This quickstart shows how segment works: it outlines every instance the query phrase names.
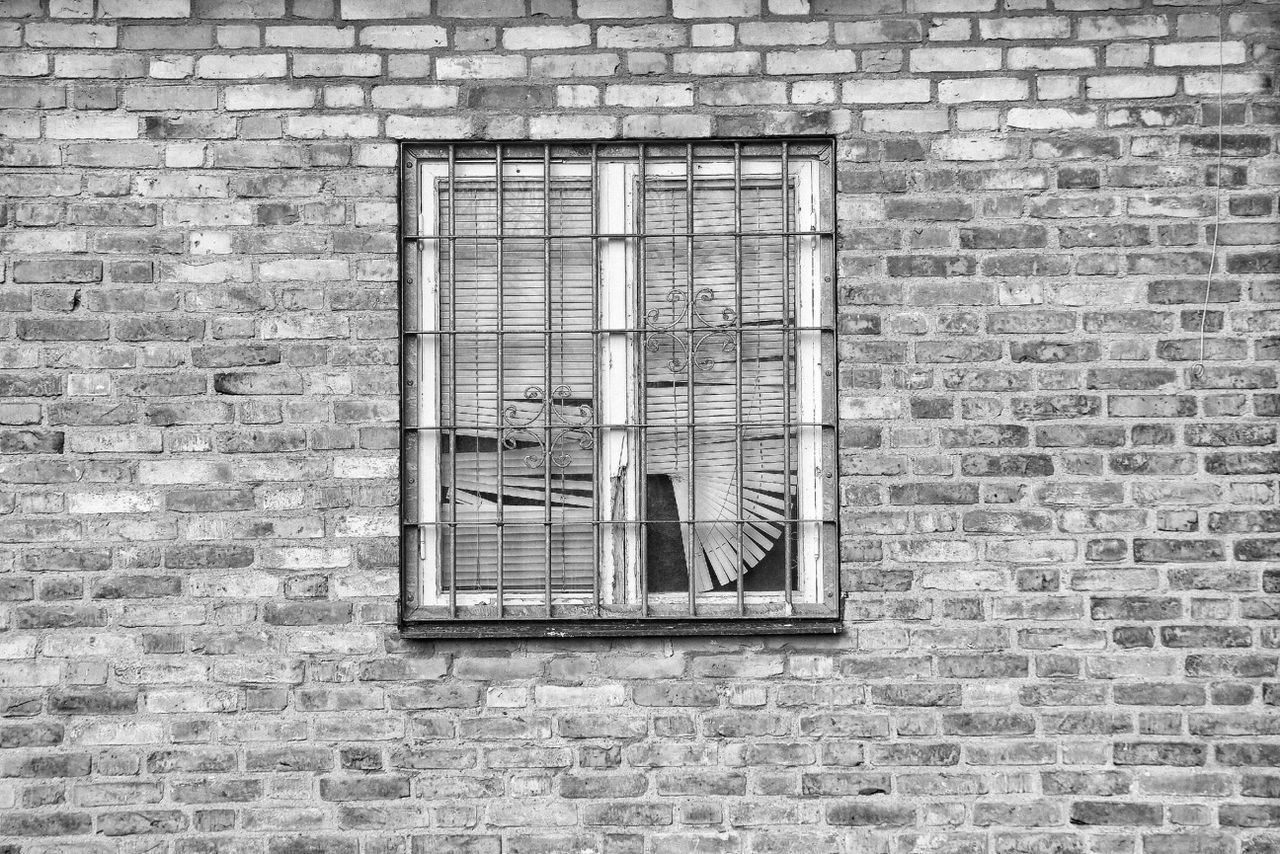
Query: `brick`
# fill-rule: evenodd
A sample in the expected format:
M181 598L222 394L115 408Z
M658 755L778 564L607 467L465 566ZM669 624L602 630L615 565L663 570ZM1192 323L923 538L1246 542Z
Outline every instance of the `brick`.
M582 24L565 26L543 26L511 27L503 29L502 44L506 50L549 50L565 48L581 47L591 44L590 26Z
M206 55L198 58L196 65L196 76L213 79L238 79L283 77L286 73L287 56L277 52L276 54L258 54L250 56L220 55Z
M1085 40L1112 40L1158 38L1170 35L1169 21L1166 17L1157 15L1124 15L1116 16L1082 17L1078 25L1078 37Z
M993 101L1023 101L1029 96L1029 85L1027 81L1016 78L987 77L981 78L942 80L938 84L938 98L945 103L963 103Z
M1233 65L1245 62L1246 56L1244 43L1237 41L1226 41L1220 46L1218 42L1190 42L1182 41L1175 45L1156 45L1153 54L1154 64L1158 67L1176 66Z
M51 116L46 123L46 137L52 139L132 139L139 137L139 125L137 119L131 116L106 116L74 114L59 116Z
M847 82L842 85L841 94L843 103L870 104L895 103L927 103L930 99L930 88L927 80L913 80L891 81L867 80L865 81Z
M438 78L446 80L453 79L493 78L525 77L527 70L527 59L519 55L490 55L478 54L465 56L441 58L436 61L436 73Z
M443 27L432 25L401 25L383 26L379 25L361 27L359 41L361 45L382 49L392 49L425 50L444 46L446 42L446 31Z
M512 0L479 0L479 2L465 2L465 0L444 0L439 7L439 14L446 17L477 18L510 17L522 15L523 9L519 3Z
M612 18L619 19L665 16L667 9L666 4L660 0L580 0L577 11L580 17L588 19Z
M697 53L679 53L675 55L673 66L675 73L701 75L741 75L758 74L764 64L760 54L752 52L731 51L731 52ZM533 65L535 72L541 66L537 57ZM559 76L581 76L560 74ZM616 69L616 56L614 65Z
M277 84L263 84L261 85L249 85L229 86L224 89L226 110L297 109L311 107L315 101L315 90L308 88L300 88Z
M581 77L603 77L615 75L622 61L617 53L595 53L593 54L572 54L561 56L539 56L532 59L529 66L530 75L534 77L568 78ZM582 121L589 122L597 117L584 117Z
M1104 801L1080 801L1072 805L1070 821L1074 824L1104 826L1118 825L1139 826L1160 824L1163 820L1163 810L1159 803L1114 802Z
M913 825L916 819L915 807L908 805L901 805L868 803L862 804L850 803L839 805L833 805L827 808L827 821L834 825L897 827Z
M213 48L213 27L170 25L130 25L123 29L121 35L121 43L124 48L142 50L200 50Z
M765 57L765 69L768 74L786 75L803 74L836 74L852 72L857 69L857 58L855 52L850 50L814 49L801 49L792 51L779 51L769 52Z
M90 832L93 823L91 814L79 812L22 812L14 810L6 816L0 816L0 831L11 837L36 837L78 835Z
M100 6L100 13L103 17L136 18L154 19L159 18L188 18L191 14L191 0L130 0L103 0Z
M933 150L941 160L970 161L994 161L1016 156L1016 147L1005 140L977 138L951 138L934 143Z
M605 88L605 104L651 109L662 107L685 107L692 106L693 98L691 87L678 85L649 85L611 84Z
M1059 16L1047 17L1030 17L1002 18L985 18L978 21L979 37L984 40L1010 40L1014 41L1064 39L1070 36L1071 23L1068 18Z
M1078 69L1095 67L1097 63L1096 53L1092 48L1078 47L1015 47L1008 50L1007 62L1010 69Z
M598 26L596 32L596 44L602 48L649 48L682 47L687 43L687 34L681 26L662 24L644 24L635 26ZM716 56L721 54L711 54L708 56Z
M1210 73L1184 74L1184 91L1190 95L1216 95L1220 86L1224 94L1247 94L1265 90L1266 78L1258 74L1238 74L1228 73L1220 76L1216 72Z
M752 104L786 104L785 84L777 83L744 83L728 82L703 86L699 94L699 102L710 105L733 106Z
M938 48L918 48L910 51L910 69L914 72L952 72L995 71L1001 69L1001 51L997 48L957 47L940 47Z
M28 46L39 48L114 48L117 43L117 30L116 26L88 24L35 23L27 25L25 31L25 41Z
M761 0L726 0L722 2L715 0L673 0L673 12L676 18L737 18L757 16L761 11Z
M302 25L304 26L269 26L265 28L264 39L265 46L273 47L336 48L352 47L355 43L355 28L351 27L344 28L336 27Z
M292 61L293 73L295 77L374 77L382 73L383 64L381 56L367 53L345 53L341 54L294 54Z
M1093 112L1087 109L1039 108L1026 108L1017 107L1009 109L1006 120L1009 127L1041 130L1057 130L1089 128L1096 126L1097 118Z
M1178 80L1173 76L1135 75L1130 74L1093 77L1085 78L1087 98L1096 99L1136 99L1169 97L1176 94Z
M919 42L922 38L922 27L920 21L909 19L884 19L876 21L856 22L835 22L834 27L835 40L839 44L866 44L904 42Z
M825 22L776 22L762 23L752 22L738 25L738 35L740 43L744 45L783 45L787 44L808 45L822 45L829 39L829 25Z

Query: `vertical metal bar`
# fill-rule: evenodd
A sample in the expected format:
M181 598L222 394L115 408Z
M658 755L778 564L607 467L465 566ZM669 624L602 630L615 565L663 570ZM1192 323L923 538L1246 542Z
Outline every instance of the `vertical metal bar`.
M695 508L696 488L695 431L694 425L695 327L694 262L693 145L690 141L686 146L686 239L686 298L687 302L686 321L687 344L686 375L686 434L689 469L688 473L687 502L689 517L687 521L686 564L689 578L688 585L688 616L696 616L696 589L694 567L697 533L696 524L697 514Z
M497 318L496 364L497 426L497 474L496 513L497 517L496 534L497 538L496 595L496 617L503 618L504 604L505 533L505 497L504 448L502 433L502 422L504 387L505 313L503 276L504 258L504 169L502 145L498 142L495 146L495 230L497 241L495 256L496 270L496 296Z
M426 394L426 342L430 336L416 335L415 339L416 361L416 383L418 398L418 417L421 421L424 406L423 400ZM425 320L428 307L421 290L424 284L423 257L426 244L417 243L414 264L417 269L417 286L420 290L417 301L418 314L415 324L420 331L426 328ZM426 528L419 525L416 531L420 564L426 561ZM424 501L421 465L421 449L419 446L419 490L418 511L421 516ZM437 431L432 463L438 469L441 456L441 440ZM440 515L438 506L431 514L438 535ZM434 340L432 351L437 358L435 370L439 370L437 345L440 340L438 336ZM433 421L438 424L439 400L433 400L436 411L432 416ZM434 325L438 333L439 319L437 310ZM426 496L429 500L438 501L438 494ZM437 282L434 298L439 300L439 290ZM438 478L432 481L438 492ZM418 215L421 220L422 212L419 206ZM438 372L432 379L438 379Z
M738 561L736 583L737 614L742 617L745 612L744 579L746 568L744 545L744 520L743 481L745 476L743 453L743 416L742 405L743 389L742 366L742 350L744 341L742 250L741 142L735 142L733 167L734 241L734 270L735 308L734 323L736 327L735 366L735 518Z
M552 612L552 513L551 509L553 453L552 442L553 409L555 402L552 383L553 379L552 352L552 293L550 247L550 234L551 230L550 213L551 202L550 193L550 146L546 143L543 147L543 265L544 287L544 406L545 413L544 466L544 600L546 615L550 619Z
M831 353L840 353L837 322L838 290L834 232L837 219L837 180L835 166L835 142L830 140L827 144L825 155L819 158L815 180L824 188L827 202L825 220L818 222L819 274L825 273L828 278L820 302L820 336L830 333ZM840 453L836 450L831 455L823 503L822 524L818 525L816 535L819 539L818 598L821 602L835 601L838 594L838 559L826 542L828 527L827 522L835 522L838 517L838 502ZM837 399L836 390L839 384L838 361L836 357L836 364L829 367L833 380L822 383L823 394L819 419L820 453L834 430L836 420L832 413ZM831 445L836 446L837 441L833 435Z
M405 143L401 142L397 146L397 178L402 194L397 222L397 245L399 277L399 290L397 302L397 338L399 350L398 372L400 389L398 412L400 431L400 458L398 467L400 479L399 534L401 607L400 612L402 622L408 605L418 601L414 587L422 587L421 553L414 563L415 571L410 574L408 532L412 530L416 548L420 519L417 513L411 521L408 511L410 488L416 491L417 485L409 487L408 438L410 434L406 429L406 416L409 406L407 359L409 348L405 331L409 289L413 282L407 257L405 235L408 206L404 198L404 188L411 186L416 191L412 199L413 221L413 232L422 232L421 211L422 188L420 180L410 182L409 171L417 168L415 160L408 165ZM420 455L421 436L414 433L414 453ZM421 408L414 405L415 414ZM409 322L418 323L419 319L415 318Z
M648 423L647 404L647 360L644 333L640 332L635 343L638 365L636 436L638 480L638 507L634 510L638 525L637 550L640 615L644 617L648 615L647 541L649 521L647 517L647 453L646 444ZM646 242L647 233L646 200L646 161L647 151L645 142L638 143L637 226L637 250L638 276L636 289L636 328L643 329L647 318Z
M450 443L449 534L451 547L449 557L449 618L457 618L456 567L457 557L457 468L459 463L457 433L458 392L457 381L457 338L456 237L456 216L457 202L455 180L456 148L451 144L448 149L448 188L449 214L447 247L449 252L449 329L451 333L446 339L449 345L450 388L450 420L449 439Z
M605 473L598 461L602 458L600 436L600 404L602 397L600 386L600 362L602 351L599 329L601 325L599 313L600 260L599 239L591 237L591 355L592 377L591 391L592 407L590 434L597 463L594 467L591 488L592 576L592 599L595 616L600 617L600 569L601 565L600 542L601 535L600 518L600 476ZM591 148L589 209L590 213L590 230L593 234L599 230L599 213L598 144L593 144Z
M791 441L792 431L791 392L791 373L790 369L792 308L791 287L791 247L790 224L789 143L783 140L781 155L782 231L789 235L783 237L783 338L782 361L783 372L784 474L784 506L787 520L793 516L792 507ZM788 521L783 524L784 552L784 597L786 614L790 615L793 609L791 576L792 570L792 533L796 526L796 522Z

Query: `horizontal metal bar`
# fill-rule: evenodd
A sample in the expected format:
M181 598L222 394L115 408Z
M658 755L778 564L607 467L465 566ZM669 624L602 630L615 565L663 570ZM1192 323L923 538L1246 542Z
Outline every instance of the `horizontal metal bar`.
M430 330L406 329L401 334L409 336L465 336L493 336L524 335L541 337L547 334L566 336L574 335L583 337L610 334L641 334L660 335L667 332L682 332L686 330L649 327L629 327L611 328L536 327ZM792 325L784 323L775 324L706 326L695 327L695 333L737 332L747 334L773 332L835 332L834 325Z
M648 520L611 520L599 519L575 521L547 521L537 519L526 521L496 520L423 522L406 520L401 523L405 528L495 529L499 527L512 527L573 529L591 526L677 525L706 527L710 526L795 524L822 525L836 524L836 518L823 519L783 517L779 518L754 518L699 520L656 519ZM542 505L525 505L535 509Z
M495 433L516 430L533 433L549 431L556 432L563 430L593 430L638 429L683 430L687 425L681 423L661 422L622 422L618 423L584 422L569 424L556 424L549 427L542 425L503 425L458 423L438 425L402 425L401 430L413 432L455 432L463 430L472 430ZM785 430L801 428L826 428L835 429L838 425L833 421L736 421L718 421L713 424L692 424L693 428L700 433L745 428L755 428ZM665 388L670 383L661 383ZM566 408L574 408L570 403Z
M597 138L559 138L552 142L519 141L423 140L404 142L402 148L408 156L417 159L435 159L448 149L455 150L457 163L492 163L501 147L503 162L541 164L543 148L550 149L557 160L581 160L584 164L593 161L591 150L597 147L599 163L647 161L651 163L683 163L685 159L684 147L693 146L695 160L723 160L732 156L735 143L741 143L745 160L766 159L776 161L783 143L814 147L813 155L831 155L836 139L829 133L794 133L782 136L728 138L720 137L653 137L604 140ZM802 147L799 153L812 154Z
M452 619L406 620L401 625L402 637L421 639L470 638L550 638L571 639L579 637L680 636L698 635L703 636L821 634L839 634L843 628L841 622L833 616L812 618L744 616L731 615L688 619L666 616L637 616L626 618L588 616L545 620L456 618Z
M642 239L646 241L681 238L704 238L771 237L775 238L792 237L818 237L835 238L835 230L814 230L807 231L699 231L633 233L593 232L548 234L542 233L508 233L500 235L495 233L475 234L444 234L406 235L401 238L406 242L425 241L438 241L481 240L495 242L544 241L606 239Z

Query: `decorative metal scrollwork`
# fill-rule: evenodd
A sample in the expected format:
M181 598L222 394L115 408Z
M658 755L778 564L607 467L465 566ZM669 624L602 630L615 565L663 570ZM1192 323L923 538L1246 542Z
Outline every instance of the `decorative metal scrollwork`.
M713 302L715 295L711 288L702 288L695 292L691 301L684 290L676 288L665 294L665 300L671 304L669 308L649 308L645 315L646 326L659 331L675 330L692 310L696 323L712 328L731 325L738 318L734 308L726 306L720 309L718 322L704 313L704 308ZM671 319L666 323L661 322L664 311L670 311Z
M668 369L675 374L686 371L691 360L694 370L703 371L715 370L722 363L716 358L714 346L718 341L720 352L733 354L737 347L737 335L729 329L738 319L736 309L727 306L720 308L718 320L706 313L715 296L712 288L702 288L695 292L692 300L688 299L686 290L673 289L664 296L670 308L651 308L645 314L646 328L653 330L643 335L643 345L648 353L659 353L663 341L669 342L673 355L667 362ZM692 311L694 323L690 345L690 331L686 320ZM671 319L665 323L661 322L664 312L669 312Z
M553 388L549 397L542 386L528 386L524 392L524 399L541 402L538 408L525 418L519 418L519 408L514 403L505 407L502 413L501 447L507 450L515 450L521 442L537 445L537 450L524 455L524 463L531 469L543 468L547 463L560 468L567 468L573 462L573 451L563 445L576 443L578 448L589 450L594 447L594 438L588 426L594 417L593 408L588 404L579 404L573 417L566 417L564 401L574 396L571 386L560 385Z

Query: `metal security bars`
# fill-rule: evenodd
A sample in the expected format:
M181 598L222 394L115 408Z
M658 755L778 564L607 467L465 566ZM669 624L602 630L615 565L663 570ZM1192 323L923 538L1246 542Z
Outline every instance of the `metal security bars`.
M757 141L403 144L401 149L402 627L407 636L541 636L573 634L780 633L838 631L836 472L833 144L827 139L794 138Z

